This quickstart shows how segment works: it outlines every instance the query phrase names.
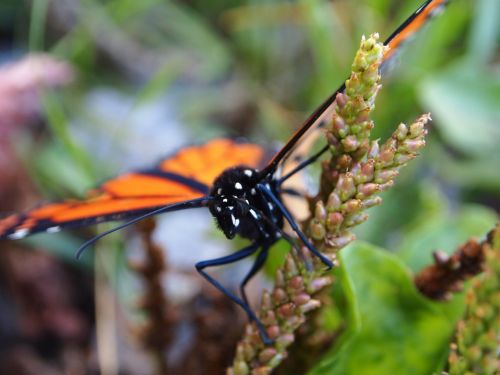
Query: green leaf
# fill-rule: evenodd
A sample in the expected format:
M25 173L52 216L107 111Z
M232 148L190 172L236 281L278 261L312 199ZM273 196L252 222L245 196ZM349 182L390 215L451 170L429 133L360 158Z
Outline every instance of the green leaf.
M425 220L421 221L420 225L416 226L405 234L403 242L398 246L401 250L396 254L416 273L425 266L432 263L432 253L437 250L441 250L451 254L458 246L473 236L482 237L493 227L498 219L497 215L491 210L478 205L469 205L463 207L457 212L444 212L440 215L436 215Z
M435 75L424 81L419 90L419 94L424 104L430 109L437 126L446 142L467 154L487 156L496 152L500 141L500 105L500 74L492 69L480 65L471 60L464 60L450 68Z
M93 259L89 257L82 257L79 261L75 257L76 250L82 245L82 241L68 232L62 232L57 234L39 233L22 240L22 243L47 253L76 267L91 270L93 263Z
M440 370L448 349L448 344L455 322L462 311L462 302L458 299L449 304L431 302L419 294L414 285L408 270L397 257L366 243L356 243L341 251L341 263L337 283L340 283L347 303L348 329L336 346L327 353L319 364L309 372L309 375L329 374L368 374L373 375L402 374L409 375L418 374L427 375Z
M173 59L166 63L158 69L140 91L137 95L135 102L135 106L139 106L155 99L167 91L170 86L180 75L182 71L180 61L176 61Z
M75 167L75 160L69 157L65 149L59 145L52 143L47 143L45 146L36 150L36 159L31 156L31 160L24 161L32 173L31 174L41 189L45 191L46 195L54 197L62 197L70 195L74 197L78 196L83 197L86 190L94 186L95 182L82 168Z
M486 189L495 194L500 191L500 174L495 172L500 164L500 154L497 153L488 155L486 157L468 158L459 158L445 150L440 146L430 143L427 147L427 161L432 162L439 159L439 163L433 163L436 170L436 175L449 186L459 186L466 189L474 189L477 193L477 189L483 190L482 195Z
M40 0L35 2L34 1L31 11L30 25L29 34L29 49L32 51L36 51L43 50L44 41L45 35L44 35L46 19L47 19L47 13L49 5L49 0Z
M498 47L498 40L500 36L500 3L496 0L479 0L477 3L475 15L470 34L469 41L469 57L479 62L487 62L494 57Z
M80 170L87 175L89 179L93 178L93 170L91 161L85 151L81 149L77 143L72 137L69 131L68 119L58 98L51 90L46 90L41 97L42 105L50 127L56 138L63 148L67 155Z

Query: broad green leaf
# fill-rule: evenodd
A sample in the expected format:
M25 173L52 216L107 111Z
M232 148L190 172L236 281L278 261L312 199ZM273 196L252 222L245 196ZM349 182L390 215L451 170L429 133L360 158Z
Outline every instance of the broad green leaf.
M496 51L498 48L498 40L500 37L500 3L496 0L478 0L476 10L475 17L470 34L469 41L469 54L471 58L479 62L487 62L495 56Z
M31 170L33 176L39 187L46 191L47 196L50 192L55 197L62 197L70 195L75 196L83 196L84 192L95 184L94 178L92 178L80 168L75 167L75 162L73 158L68 158L67 152L60 146L49 143L47 147L41 148L36 151L36 158L30 161L26 160L25 162Z
M316 367L310 371L308 375L330 374L355 375L360 374L381 375L394 374L417 375L428 375L440 369L447 352L449 339L453 331L454 323L462 311L460 299L448 304L431 302L419 294L414 285L408 270L397 257L366 243L356 243L341 251L341 267L337 281L341 285L347 305L348 329L344 335Z
M438 127L443 137L449 144L470 155L481 155L486 156L497 151L500 140L500 91L500 74L471 60L464 60L450 68L426 79L420 87L419 93L422 101L429 108Z
M416 226L405 234L403 242L399 245L400 251L396 254L416 273L425 266L432 263L432 253L437 250L441 250L451 254L458 246L473 236L482 237L494 226L498 219L497 215L492 211L481 206L468 205L455 212L444 212L438 216L431 217L426 221L422 220L420 225Z

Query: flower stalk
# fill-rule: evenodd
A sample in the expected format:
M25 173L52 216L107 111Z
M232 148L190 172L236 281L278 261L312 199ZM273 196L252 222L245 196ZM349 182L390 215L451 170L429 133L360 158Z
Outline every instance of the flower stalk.
M409 126L400 124L390 138L382 144L377 141L370 141L370 134L374 124L370 117L380 85L379 67L388 48L378 41L378 33L363 39L353 64L351 76L346 82L345 92L337 94L334 104L334 113L325 131L325 136L330 147L330 159L323 162L318 195L309 198L311 217L303 226L305 232L320 252L337 265L337 252L355 239L352 228L368 219L366 209L382 203L379 193L392 187L400 168L416 156L418 151L425 145L425 125L431 116L423 115ZM287 348L295 339L296 330L305 322L307 314L321 306L319 292L332 283L332 277L326 272L324 264L305 248L298 251L292 250L287 256L283 266L276 272L275 283L272 291L264 291L259 314L270 338L274 340L272 345L264 346L254 324L248 324L243 337L238 344L233 365L226 373L237 375L255 375L268 374L283 361L287 354Z

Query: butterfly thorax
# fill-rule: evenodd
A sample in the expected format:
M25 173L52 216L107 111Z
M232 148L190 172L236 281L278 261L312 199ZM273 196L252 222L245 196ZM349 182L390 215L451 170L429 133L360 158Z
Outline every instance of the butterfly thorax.
M209 208L219 227L228 239L232 239L237 234L245 238L255 240L266 239L271 241L279 237L279 232L283 224L283 218L279 211L259 189L259 185L265 185L273 191L276 197L280 197L273 187L272 181L263 181L255 169L244 167L235 167L225 170L215 181L210 196Z

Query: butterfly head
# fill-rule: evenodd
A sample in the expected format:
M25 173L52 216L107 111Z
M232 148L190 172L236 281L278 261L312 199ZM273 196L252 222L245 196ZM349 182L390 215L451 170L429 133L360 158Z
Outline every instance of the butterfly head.
M256 202L257 197L255 187L258 180L257 173L254 169L243 167L235 167L227 170L220 175L215 181L210 195L212 199L209 204L209 208L212 214L215 218L219 227L228 239L232 239L237 233L244 237L251 238L256 236L254 221L250 215L252 211L252 207Z

